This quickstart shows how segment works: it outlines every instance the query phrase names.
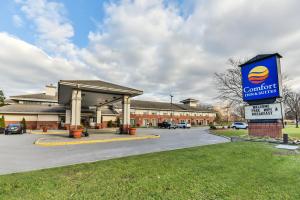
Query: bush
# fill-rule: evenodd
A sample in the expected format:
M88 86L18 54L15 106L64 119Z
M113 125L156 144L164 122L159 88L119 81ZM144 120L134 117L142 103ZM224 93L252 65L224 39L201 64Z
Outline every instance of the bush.
M217 129L215 125L210 125L210 129L214 130Z
M26 130L27 129L25 117L24 119L24 116L21 122L21 126L22 125L24 130Z
M113 127L113 123L111 119L109 122L108 120L107 127L109 128Z
M119 127L120 127L120 118L118 116L115 122L116 126Z

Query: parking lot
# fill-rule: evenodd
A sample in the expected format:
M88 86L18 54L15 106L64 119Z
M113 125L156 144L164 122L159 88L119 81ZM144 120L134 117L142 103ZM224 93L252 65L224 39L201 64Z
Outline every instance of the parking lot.
M170 150L197 146L229 142L225 138L209 134L207 128L201 127L197 128L169 130L170 129L148 129L142 128L137 130L139 135L148 134L156 134L161 136L157 139L150 139L130 141L123 141L104 143L57 146L45 147L32 144L38 139L45 136L43 135L26 134L20 135L0 135L0 174L19 172L69 165L78 163L91 162L133 155Z

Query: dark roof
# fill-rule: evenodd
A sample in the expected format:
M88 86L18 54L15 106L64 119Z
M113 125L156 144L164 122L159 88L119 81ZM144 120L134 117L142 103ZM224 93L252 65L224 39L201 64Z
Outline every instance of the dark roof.
M181 110L182 108L177 106L176 104L172 104L172 107L170 102L159 102L149 101L135 100L131 100L131 105L129 105L133 108L137 108L144 109L142 108L149 109L154 109L169 110L173 109L174 110Z
M37 99L42 100L57 101L58 99L57 95L55 96L47 95L44 93L38 93L36 94L27 94L23 95L11 96L10 99Z
M240 65L240 67L241 67L248 64L261 60L268 58L268 57L277 56L280 58L282 58L282 56L278 53L275 53L271 54L260 54L252 58L246 62Z
M8 105L0 107L0 113L65 113L65 107L63 106L57 106L39 105L21 104L11 104L13 105Z
M142 91L135 89L118 85L116 84L111 83L102 81L100 80L60 80L59 84L67 83L83 85L98 87L103 87L115 89L122 90L128 90L137 92L142 93Z
M185 103L186 102L198 102L198 100L192 98L188 98L186 99L185 99L179 102Z
M173 103L171 108L171 103L169 102L163 102L149 101L135 100L131 100L131 108L146 109L151 109L164 110L168 110L185 111L197 111L212 112L212 110L206 109L202 107L196 106L198 107L191 107L187 105Z

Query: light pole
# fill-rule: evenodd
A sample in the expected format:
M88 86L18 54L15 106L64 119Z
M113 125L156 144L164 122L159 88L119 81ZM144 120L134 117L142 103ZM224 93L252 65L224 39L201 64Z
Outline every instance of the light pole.
M171 124L173 122L172 117L173 114L172 103L173 105L172 100L174 96L171 94L170 93L171 103Z

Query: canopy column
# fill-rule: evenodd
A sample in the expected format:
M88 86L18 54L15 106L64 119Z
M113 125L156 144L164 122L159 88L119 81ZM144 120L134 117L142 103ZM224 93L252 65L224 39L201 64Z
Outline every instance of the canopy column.
M72 99L71 108L72 106L71 115L71 127L72 129L76 129L80 126L81 120L81 90L75 89L73 89L72 94Z
M122 133L128 134L129 133L130 123L130 97L126 95L123 96L122 107L123 120L122 129Z
M98 128L102 128L102 116L101 107L97 107L96 114L96 127Z
M65 123L64 127L68 130L70 129L71 117L71 112L70 108L68 108L66 109L65 118Z

